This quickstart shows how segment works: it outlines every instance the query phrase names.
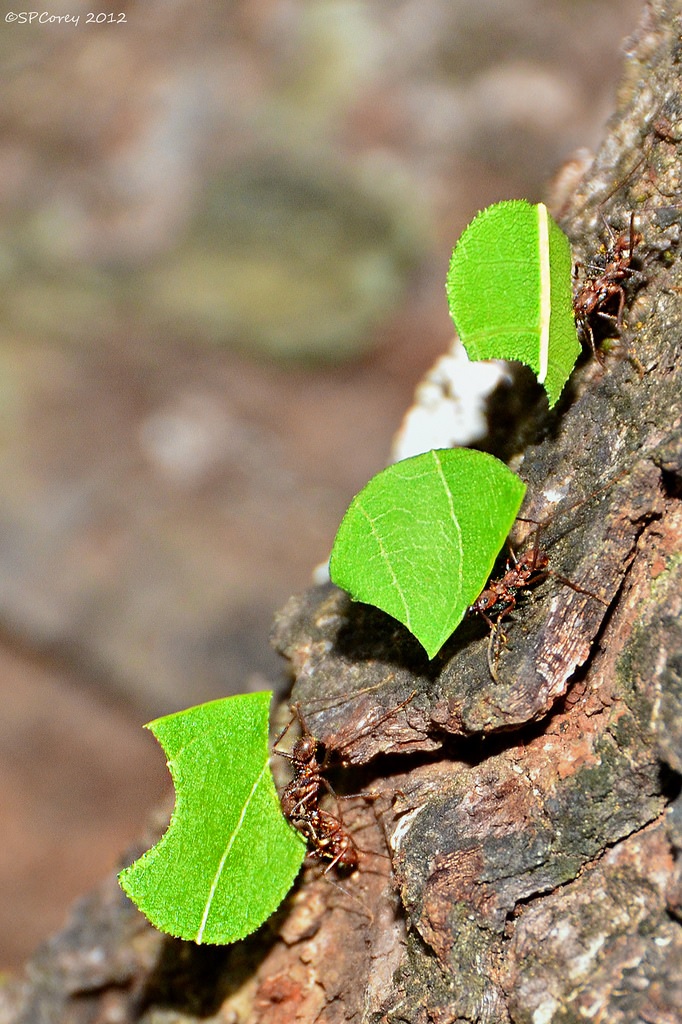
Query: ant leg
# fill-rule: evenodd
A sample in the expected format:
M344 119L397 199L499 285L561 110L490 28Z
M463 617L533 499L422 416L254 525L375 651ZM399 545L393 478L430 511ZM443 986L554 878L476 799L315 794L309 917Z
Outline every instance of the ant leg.
M591 350L598 363L603 367L606 361L604 353L596 345L592 327L587 321L585 325Z
M579 320L578 325L579 329L588 343L591 351L593 355L601 365L604 365L605 360L602 352L596 347L593 330L588 318L584 317Z
M376 735L376 730L385 722L393 718L414 699L418 691L414 689L407 697L399 703L387 709L379 706L369 708L352 720L352 728L342 725L341 729L329 737L323 768L330 764L348 764L352 762L347 756L347 750L366 735ZM351 692L348 696L347 704L351 707L356 694ZM386 738L390 740L390 730L387 730Z
M603 210L600 208L599 212L604 226L609 236L610 241L611 245L611 249L613 250L617 241L617 237L614 231L604 215Z
M549 570L544 569L536 571L533 571L523 586L527 587L532 587L546 579L550 575L556 575Z
M487 615L485 611L479 610L478 612L484 620L488 626L492 635L497 627L497 622L495 622Z
M324 877L329 874L329 872L337 866L347 852L345 848L342 848L331 860L322 873Z
M494 625L490 633L489 637L487 653L487 661L490 674L494 682L498 681L497 667L499 662L499 658L501 645L507 643L507 639L506 635L499 624L499 619Z
M551 570L547 570L547 575L556 579L561 583L567 586L576 592L580 593L592 598L607 607L608 607L608 602L592 591L586 589L577 584L565 577Z
M293 706L294 713L300 724L302 732L308 736L312 735L301 709L301 704L297 701Z
M273 753L290 761L291 762L295 761L296 759L291 753L286 751L282 751L274 749L274 744L273 747ZM280 742L278 740L274 742Z
M624 288L622 286L618 286L619 301L618 308L618 312L616 318L616 323L620 331L622 327L623 321L623 315L626 297Z
M291 728L295 721L298 721L303 735L308 736L312 735L309 729L301 711L300 704L297 703L291 707L292 715L288 723L277 736L272 745L274 752L291 760L291 755L285 752L279 751L275 749L287 733Z
M506 544L509 554L509 556L506 561L505 567L506 573L518 566L519 559L518 558L511 543L507 540Z
M632 259L633 251L636 245L636 236L637 234L634 229L635 217L635 213L632 209L630 219L630 229L629 236L628 255L628 259Z
M501 625L502 619L513 611L516 606L516 598L514 594L510 593L508 597L508 604L500 613L497 619L494 623L486 616L484 616L491 626L491 631L488 644L487 656L488 666L492 679L496 682L498 681L497 668L501 646L507 643L507 637Z
M374 915L370 908L363 902L361 898L348 891L345 887L335 880L327 875L326 869L322 876L325 882L333 886L337 889L353 903L358 905L363 914L367 917L369 928L374 924Z
M357 733L357 738L374 730L385 722L393 717L413 700L417 693L417 690L413 690L405 699L398 704L384 711L377 717L365 722L364 726L359 729Z
M308 698L305 702L309 712L317 713L317 707L322 712L343 705L353 698L357 698L366 694L378 691L388 685L395 677L395 672L390 672L381 680L377 683L370 686L363 687L354 691L350 691L346 694L333 698L322 697L320 698ZM296 704L300 709L300 701Z
M275 750L278 745L292 726L296 718L295 713L290 719L288 723L278 735L273 742L273 751L281 756L291 759L291 755L287 753Z

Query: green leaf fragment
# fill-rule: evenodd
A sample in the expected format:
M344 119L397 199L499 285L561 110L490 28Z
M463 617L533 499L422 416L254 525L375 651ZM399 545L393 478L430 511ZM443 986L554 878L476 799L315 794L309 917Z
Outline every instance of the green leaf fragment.
M268 718L271 693L263 692L220 699L154 720L148 726L166 753L177 797L168 830L157 844L118 876L122 888L156 927L172 935L200 943L230 943L255 931L276 909L292 885L306 853L305 841L285 820L269 767Z
M446 287L451 315L468 354L473 360L498 358L523 362L532 369L547 392L550 407L556 403L581 350L575 325L572 303L572 257L568 239L550 216L544 204L533 205L524 200L498 202L479 213L464 231L453 252Z
M400 621L415 635L431 659L438 652L486 584L495 560L519 510L526 489L522 481L494 456L467 449L434 450L391 465L373 478L353 500L337 532L330 560L330 579L357 600L374 605Z

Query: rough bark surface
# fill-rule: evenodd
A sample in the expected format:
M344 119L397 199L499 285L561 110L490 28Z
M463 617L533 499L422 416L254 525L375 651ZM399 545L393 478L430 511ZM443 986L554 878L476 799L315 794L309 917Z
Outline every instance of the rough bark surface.
M274 919L251 940L228 949L202 949L164 938L148 927L111 881L77 908L69 926L30 963L25 980L0 994L0 1020L18 1024L197 1020L265 1022L497 1022L642 1021L659 1024L682 1020L682 618L682 326L680 151L682 143L682 6L678 0L651 0L629 45L625 78L603 147L585 177L554 207L583 262L593 258L608 231L626 232L633 209L644 238L638 252L643 284L631 290L626 327L603 361L584 359L555 413L530 412L517 462L530 494L524 516L542 524L542 540L554 572L510 618L495 681L488 674L486 628L467 621L432 663L403 629L376 610L354 605L330 585L292 599L277 619L273 640L291 664L295 694L315 735L346 765L335 777L341 787L371 791L373 798L349 800L343 815L362 849L360 870L339 889L311 867Z

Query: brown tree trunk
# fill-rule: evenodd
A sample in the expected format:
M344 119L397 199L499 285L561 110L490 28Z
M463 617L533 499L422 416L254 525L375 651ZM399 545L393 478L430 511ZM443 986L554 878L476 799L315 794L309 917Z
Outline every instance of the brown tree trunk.
M336 887L313 865L275 918L249 941L227 949L198 948L157 935L127 903L113 880L77 908L70 926L34 959L24 988L5 991L0 1021L41 1022L206 1020L264 1022L543 1022L583 1020L664 1024L682 1019L682 799L682 586L682 276L679 252L682 203L678 203L682 133L682 8L679 0L650 0L629 47L624 83L601 152L557 213L584 263L597 253L608 229L625 233L635 210L641 269L620 341L601 361L587 357L575 372L557 410L534 420L535 439L525 444L519 469L528 486L527 518L543 523L542 540L554 572L510 618L495 681L488 672L486 629L473 620L464 624L433 662L394 621L326 585L291 600L276 621L275 644L290 661L298 699L314 732L349 766L336 775L340 785L373 793L342 805L362 851L360 871Z

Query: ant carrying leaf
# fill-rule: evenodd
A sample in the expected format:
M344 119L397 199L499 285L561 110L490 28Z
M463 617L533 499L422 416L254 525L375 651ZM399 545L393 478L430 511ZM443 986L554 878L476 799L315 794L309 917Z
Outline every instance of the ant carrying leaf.
M319 808L312 808L306 813L305 817L298 819L299 830L308 840L317 859L326 859L330 862L324 870L325 875L333 868L349 873L355 872L359 865L359 850L352 836L341 819Z
M511 548L503 575L491 580L468 610L469 615L479 614L490 627L490 634L487 655L489 671L493 680L497 681L497 668L501 646L507 639L501 625L502 620L513 612L521 592L529 590L551 576L575 591L605 603L600 597L549 568L549 557L546 551L539 546L536 535L536 543L517 556Z
M320 758L321 743L310 733L299 704L293 707L294 716L278 736L273 746L275 753L289 761L293 771L293 778L285 788L281 796L282 809L285 816L308 840L312 855L318 859L330 861L324 870L325 875L333 868L350 873L356 870L359 864L359 849L344 823L340 812L339 799L324 773L328 766L327 754ZM276 749L278 745L296 720L299 724L302 733L289 752ZM406 700L383 714L371 724L373 728L377 726L407 705L416 694L414 690ZM324 791L328 792L336 802L338 811L335 815L319 807Z
M330 871L346 877L355 873L359 868L361 854L388 858L388 854L378 850L365 849L357 844L354 837L343 820L339 801L361 795L366 801L372 794L337 795L324 774L329 765L329 752L321 753L323 746L312 734L302 713L301 707L298 703L293 706L293 717L277 737L273 747L275 753L289 761L293 771L293 777L283 791L280 799L284 815L308 842L309 855L325 865L322 875L331 884L360 907L371 923L375 917L364 901L331 877ZM289 752L276 748L294 723L298 722L301 733ZM402 709L414 698L417 691L413 691L406 700L373 720L373 728ZM334 800L336 805L335 814L320 805L326 791Z
M602 215L603 220L610 237L610 245L601 255L596 257L596 262L585 267L587 274L586 279L574 296L573 305L576 322L579 332L588 342L593 353L603 365L604 359L595 341L595 330L597 322L609 322L619 333L622 328L624 310L627 298L626 287L629 282L644 284L643 274L632 266L635 248L643 241L643 236L634 229L634 211L630 218L629 232L616 236Z

